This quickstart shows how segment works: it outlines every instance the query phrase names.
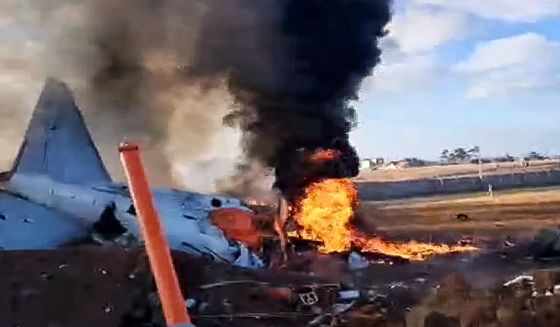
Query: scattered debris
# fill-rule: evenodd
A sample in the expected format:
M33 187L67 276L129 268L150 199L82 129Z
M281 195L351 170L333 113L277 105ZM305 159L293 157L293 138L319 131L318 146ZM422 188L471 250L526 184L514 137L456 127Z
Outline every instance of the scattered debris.
M472 220L468 215L463 213L458 213L460 214L457 214L455 218L457 221L464 222Z
M195 299L189 298L185 301L185 306L189 309L195 308L194 307L197 303L197 301Z
M112 306L109 304L105 306L104 305L103 311L108 314L109 312L110 314L113 310Z
M458 245L463 246L474 246L474 241L473 237L469 236L465 236L459 240Z
M354 300L360 297L360 291L358 290L345 290L347 291L343 291L339 292L339 299L342 300Z
M365 269L369 266L369 262L365 257L354 251L349 254L348 259L348 264L350 269L353 270Z
M390 289L401 288L408 288L408 286L403 282L393 282L395 283L391 283L389 286Z
M348 276L361 276L363 271L349 271L344 284L328 282L316 277L269 270L248 270L176 253L174 259L185 298L185 305L192 314L196 326L277 326L281 327L310 326L368 326L401 327L452 326L466 326L549 327L560 321L557 313L548 313L556 303L560 304L560 279L555 271L544 270L523 274L502 284L498 288L481 291L473 287L460 275L449 275L421 301L422 296L408 297L422 289L429 290L433 284L432 278L425 275L404 281L384 282L382 287L365 284L358 287ZM25 299L27 308L62 327L83 326L83 319L100 322L104 326L162 326L163 318L144 255L138 250L93 246L34 252L0 252L0 274L4 276L18 276L17 284L0 282L0 291L8 296L0 298L0 307L9 308L11 299L15 297L15 305ZM14 312L0 312L0 319L10 326L36 326L34 318L23 310ZM61 307L67 308L64 312L49 315L45 313ZM540 321L546 314L551 323Z
M519 276L503 284L504 287L508 287L513 285L530 284L532 285L534 280L533 276L521 275L523 276Z
M507 247L515 247L517 245L514 237L510 235L508 235L504 241L504 246Z

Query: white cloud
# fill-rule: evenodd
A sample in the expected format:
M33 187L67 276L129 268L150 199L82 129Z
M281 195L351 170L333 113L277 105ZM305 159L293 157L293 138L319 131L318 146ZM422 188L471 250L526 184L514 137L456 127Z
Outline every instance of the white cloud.
M425 87L430 80L435 80L435 75L439 74L440 67L438 63L437 52L438 47L450 41L460 39L466 36L467 22L465 15L448 11L431 10L405 3L404 10L396 14L388 26L389 34L379 43L382 50L382 62L376 68L373 76L364 83L364 91L372 90L377 91L390 91L395 92Z
M389 60L378 66L370 83L373 89L383 91L397 91L425 86L429 80L432 80L438 69L436 56L429 54L408 55L396 60Z
M408 53L429 50L434 48L449 41L463 38L466 34L467 28L467 20L464 14L456 12L435 10L428 10L415 7L411 7L401 14L397 14L389 25L390 37L394 38L398 43L403 52Z
M493 95L526 90L541 90L560 86L560 65L557 59L560 55L560 42L551 41L540 35L533 32L502 39L498 39L479 43L469 58L457 64L453 69L457 72L465 74L471 78L471 85L467 91L467 96L473 98L483 98Z
M459 11L416 4L413 0L401 0L396 2L397 11L388 26L389 34L381 41L382 55L382 62L376 68L373 76L364 83L363 91L387 91L396 92L404 90L418 90L434 85L433 81L439 81L445 68L439 63L438 53L439 47L453 41L464 39L478 33L479 27L473 27L472 20L464 13Z
M487 19L500 20L511 22L534 22L560 15L560 0L411 0L418 5L432 5L453 10L457 10L485 18Z

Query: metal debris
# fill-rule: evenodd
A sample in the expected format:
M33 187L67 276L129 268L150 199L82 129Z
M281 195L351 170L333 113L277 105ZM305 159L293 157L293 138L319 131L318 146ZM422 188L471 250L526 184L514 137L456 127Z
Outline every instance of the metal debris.
M344 290L346 291L341 291L337 294L339 294L339 299L342 300L351 300L356 299L360 297L360 291L358 290Z
M107 305L103 308L103 310L106 314L107 312L107 314L112 312L113 311L113 307L109 304Z
M319 301L319 299L317 295L314 290L310 290L310 291L298 294L299 297L302 303L307 306L311 306L317 304Z
M504 287L508 287L515 284L528 283L532 284L534 281L534 277L529 275L521 275L503 284Z
M42 279L47 280L51 280L53 278L52 274L47 273L45 272L46 273L41 273L41 275L40 275Z
M192 298L188 298L185 302L186 307L189 309L190 309L194 308L197 303L197 301L196 300Z
M409 288L409 286L405 284L407 283L401 282L396 282L389 284L389 288L391 289L400 288Z
M350 269L353 270L358 270L367 268L369 265L369 261L364 257L358 253L356 252L351 252L348 257L348 264Z

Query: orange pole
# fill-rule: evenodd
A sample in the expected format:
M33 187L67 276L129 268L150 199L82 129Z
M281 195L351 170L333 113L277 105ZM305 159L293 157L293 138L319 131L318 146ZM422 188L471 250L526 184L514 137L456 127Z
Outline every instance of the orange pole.
M124 142L119 147L119 151L128 182L132 199L135 207L149 260L156 284L167 325L189 325L191 321L182 295L174 268L170 252L158 214L154 206L152 197L141 159L139 146Z

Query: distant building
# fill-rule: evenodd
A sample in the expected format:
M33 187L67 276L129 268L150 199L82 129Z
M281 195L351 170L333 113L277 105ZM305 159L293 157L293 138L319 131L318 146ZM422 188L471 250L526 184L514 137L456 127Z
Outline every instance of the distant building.
M404 169L414 167L422 167L426 165L426 163L422 160L415 158L406 158L406 159L395 161L391 161L379 168L382 169Z
M391 161L387 163L379 168L380 169L384 170L388 170L399 169L397 161Z
M374 164L373 160L369 159L362 159L360 163L360 171L370 171L374 168L375 164Z

